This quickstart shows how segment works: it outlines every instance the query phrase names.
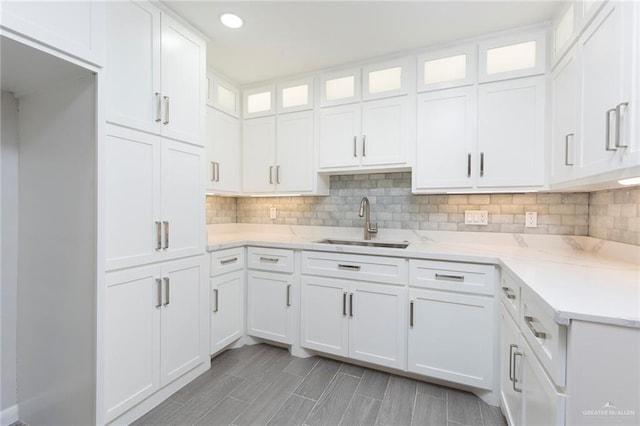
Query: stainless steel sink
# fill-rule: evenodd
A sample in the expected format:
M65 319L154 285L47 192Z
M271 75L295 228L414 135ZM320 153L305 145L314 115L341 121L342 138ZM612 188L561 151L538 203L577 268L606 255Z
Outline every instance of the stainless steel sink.
M327 239L316 241L316 243L328 244L358 246L367 247L396 248L403 249L407 248L410 244L410 242L400 242L396 243L388 242L368 241L349 240Z

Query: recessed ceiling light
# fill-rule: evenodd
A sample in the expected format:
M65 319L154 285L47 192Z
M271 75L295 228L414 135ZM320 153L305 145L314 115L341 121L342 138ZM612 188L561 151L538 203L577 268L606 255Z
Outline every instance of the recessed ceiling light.
M222 13L219 18L222 23L226 26L233 29L240 28L243 24L243 23L242 19L238 16L234 14L230 13Z
M619 184L624 185L640 185L640 177L633 177L635 178L631 178L620 180L618 182Z

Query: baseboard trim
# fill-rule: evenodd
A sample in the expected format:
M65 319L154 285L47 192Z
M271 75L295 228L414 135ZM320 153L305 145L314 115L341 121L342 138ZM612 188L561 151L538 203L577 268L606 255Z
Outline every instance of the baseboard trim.
M18 405L16 404L1 411L0 416L1 422L0 420L1 426L8 426L15 422L19 421L18 409Z

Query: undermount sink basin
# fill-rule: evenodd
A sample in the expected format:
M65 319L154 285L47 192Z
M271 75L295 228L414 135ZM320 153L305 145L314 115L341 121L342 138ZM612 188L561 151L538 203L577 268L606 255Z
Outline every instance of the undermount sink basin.
M396 248L403 249L407 248L410 244L410 242L401 242L395 243L389 242L367 241L349 240L327 239L316 241L316 243L328 244L357 246L368 247L391 248Z

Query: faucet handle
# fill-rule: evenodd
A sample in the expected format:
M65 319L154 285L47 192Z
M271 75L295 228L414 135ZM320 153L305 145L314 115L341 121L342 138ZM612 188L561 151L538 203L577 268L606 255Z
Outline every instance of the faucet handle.
M376 221L375 225L371 226L371 224L369 224L368 229L369 232L372 233L377 233L378 231L378 225Z

